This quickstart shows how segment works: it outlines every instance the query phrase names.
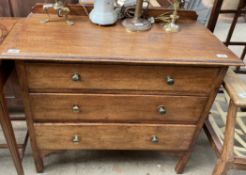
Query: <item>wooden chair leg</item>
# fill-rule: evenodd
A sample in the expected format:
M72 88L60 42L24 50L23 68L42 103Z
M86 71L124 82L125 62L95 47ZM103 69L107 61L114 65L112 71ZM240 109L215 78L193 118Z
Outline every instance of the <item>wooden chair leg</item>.
M216 165L213 171L213 175L226 175L229 169L230 165L230 163L228 163L228 162L224 160L218 159L216 163Z
M233 162L234 146L234 139L235 127L236 119L237 107L230 99L230 102L228 110L226 126L225 133L225 137L221 155L217 161L215 168L214 167L213 175L226 175L231 165L232 160Z
M224 0L215 0L213 6L213 8L211 12L210 18L208 22L207 28L212 32L214 32L215 26L216 28L216 23L217 23L221 8L223 4Z
M3 132L11 154L17 171L18 175L24 175L24 173L21 160L20 155L15 138L14 132L12 126L9 115L8 116L8 111L4 97L3 93L1 91L0 94L0 101L1 105L0 110L0 123L2 127Z

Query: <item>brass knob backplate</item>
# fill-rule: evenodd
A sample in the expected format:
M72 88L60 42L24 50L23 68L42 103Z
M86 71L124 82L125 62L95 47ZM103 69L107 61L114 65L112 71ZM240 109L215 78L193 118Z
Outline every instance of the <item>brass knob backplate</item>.
M74 113L79 113L80 111L80 107L77 105L73 105L72 110Z
M166 108L163 106L159 106L158 108L158 112L162 115L166 114L167 112Z
M160 141L159 140L158 136L154 135L151 137L151 143L156 144Z
M79 135L75 135L72 137L72 141L74 144L78 144L80 141L80 136Z
M175 81L173 77L172 79L172 77L168 75L167 77L166 75L166 83L170 86L174 85Z
M75 81L80 81L80 78L81 80L80 74L76 73L72 75L72 80Z

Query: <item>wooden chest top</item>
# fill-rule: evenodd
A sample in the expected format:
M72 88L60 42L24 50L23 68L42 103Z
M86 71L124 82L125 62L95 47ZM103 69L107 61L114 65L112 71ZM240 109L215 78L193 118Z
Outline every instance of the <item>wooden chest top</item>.
M165 33L161 28L160 24L154 25L152 29L147 32L131 33L126 31L120 23L120 22L114 26L103 27L92 24L87 17L71 17L76 22L74 26L69 26L60 18L61 21L53 22L46 24L42 24L39 22L47 16L40 14L33 14L25 20L17 24L11 32L3 44L0 49L0 59L31 60L69 61L98 62L137 63L162 64L207 65L216 66L242 65L242 61L240 60L227 48L208 30L203 26L193 21L180 22L182 30L178 33Z

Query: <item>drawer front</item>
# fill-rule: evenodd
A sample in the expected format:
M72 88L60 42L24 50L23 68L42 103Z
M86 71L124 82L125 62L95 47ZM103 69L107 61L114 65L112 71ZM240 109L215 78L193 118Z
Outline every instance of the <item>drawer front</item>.
M187 150L189 146L193 136L195 130L195 126L191 125L157 125L145 124L143 125L139 124L133 125L135 124L73 124L69 125L61 124L35 124L35 131L37 142L38 147L43 150L56 150L79 149L99 149L122 150Z
M199 119L203 109L207 101L207 97L175 96L142 95L128 95L90 94L54 94L50 93L46 94L40 94L34 93L30 95L33 117L35 121L46 122L52 121L59 122L72 121L70 122L81 121L88 121L96 122L94 121L113 122L146 122L181 123L196 123Z
M169 66L141 66L119 65L104 65L82 64L52 64L30 63L26 63L26 69L27 71L29 88L33 91L48 92L56 90L64 91L79 90L85 90L93 92L103 90L105 91L110 90L149 91L172 92L177 93L181 92L192 93L199 93L208 94L212 87L214 81L218 74L219 70L218 68L203 68L191 67Z

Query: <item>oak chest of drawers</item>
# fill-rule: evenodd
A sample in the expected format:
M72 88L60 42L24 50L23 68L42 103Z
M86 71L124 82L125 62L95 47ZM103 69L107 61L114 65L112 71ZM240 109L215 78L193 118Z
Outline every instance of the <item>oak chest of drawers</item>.
M191 21L182 24L182 32L175 34L165 34L157 24L151 31L143 33L128 33L120 25L104 28L92 24L84 17L78 17L75 27L68 26L64 23L51 23L44 25L39 23L44 15L33 15L15 27L0 50L2 59L15 60L18 74L23 93L23 98L28 119L28 126L30 134L34 158L38 173L43 170L43 156L49 153L60 150L91 149L102 150L155 150L177 152L181 156L175 169L178 173L182 172L188 160L195 143L228 67L232 65L242 65L241 61L203 27Z

